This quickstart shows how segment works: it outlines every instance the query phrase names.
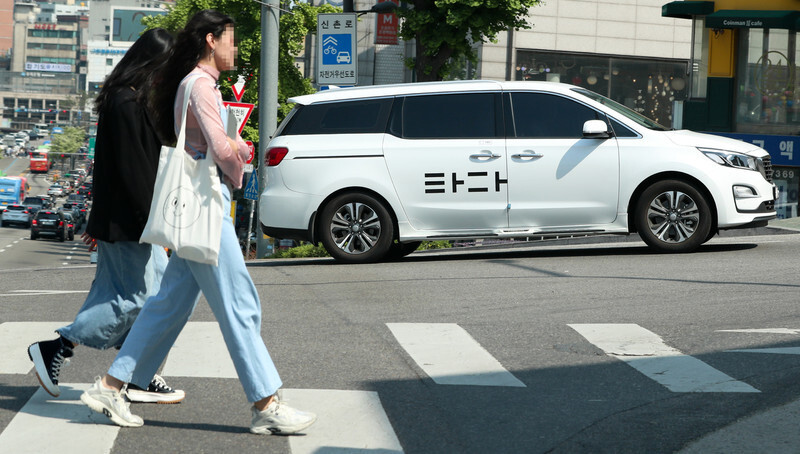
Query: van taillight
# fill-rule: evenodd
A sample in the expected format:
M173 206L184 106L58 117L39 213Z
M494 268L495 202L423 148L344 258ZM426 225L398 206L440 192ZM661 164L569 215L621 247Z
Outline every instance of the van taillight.
M34 226L38 225L38 221L34 219L33 221L32 219L32 225Z
M63 221L59 221L59 222L58 226L61 227L63 227L64 226L64 222Z
M267 166L277 166L283 159L288 153L288 148L282 147L276 147L268 150L266 158Z

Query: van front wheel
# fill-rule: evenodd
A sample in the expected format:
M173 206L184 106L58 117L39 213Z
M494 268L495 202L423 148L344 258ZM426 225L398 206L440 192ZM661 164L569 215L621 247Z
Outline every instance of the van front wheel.
M332 199L323 209L320 216L320 226L321 238L323 245L330 255L339 261L350 263L364 263L382 260L390 250L394 237L394 227L392 218L384 204L371 196L359 193L346 193Z
M652 185L645 190L638 202L634 213L636 228L641 238L652 248L660 252L669 252L673 253L692 252L708 239L712 228L712 217L709 205L702 193L689 184L678 180L665 180Z

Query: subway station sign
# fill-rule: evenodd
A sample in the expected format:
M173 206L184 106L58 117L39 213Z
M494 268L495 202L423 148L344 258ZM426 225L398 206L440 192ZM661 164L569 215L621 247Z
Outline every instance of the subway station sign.
M718 135L735 139L754 144L766 150L770 155L773 166L791 166L800 167L800 136L789 136L771 135L730 133L712 132L711 134Z

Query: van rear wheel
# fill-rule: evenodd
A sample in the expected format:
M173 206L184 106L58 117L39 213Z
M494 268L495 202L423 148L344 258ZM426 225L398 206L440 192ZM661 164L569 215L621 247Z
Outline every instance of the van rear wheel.
M384 204L373 197L362 193L345 193L334 198L321 210L320 221L321 242L330 255L339 261L349 263L365 263L383 260L391 248L394 237L394 224L391 216Z

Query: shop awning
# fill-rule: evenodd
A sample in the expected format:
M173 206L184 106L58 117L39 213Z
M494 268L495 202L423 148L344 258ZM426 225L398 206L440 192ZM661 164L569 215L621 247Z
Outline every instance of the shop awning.
M745 28L795 29L800 18L800 11L778 11L752 10L721 10L706 16L706 27L717 29Z
M686 19L690 19L694 16L699 15L705 15L713 13L714 9L714 1L673 1L662 6L662 17L669 17Z

